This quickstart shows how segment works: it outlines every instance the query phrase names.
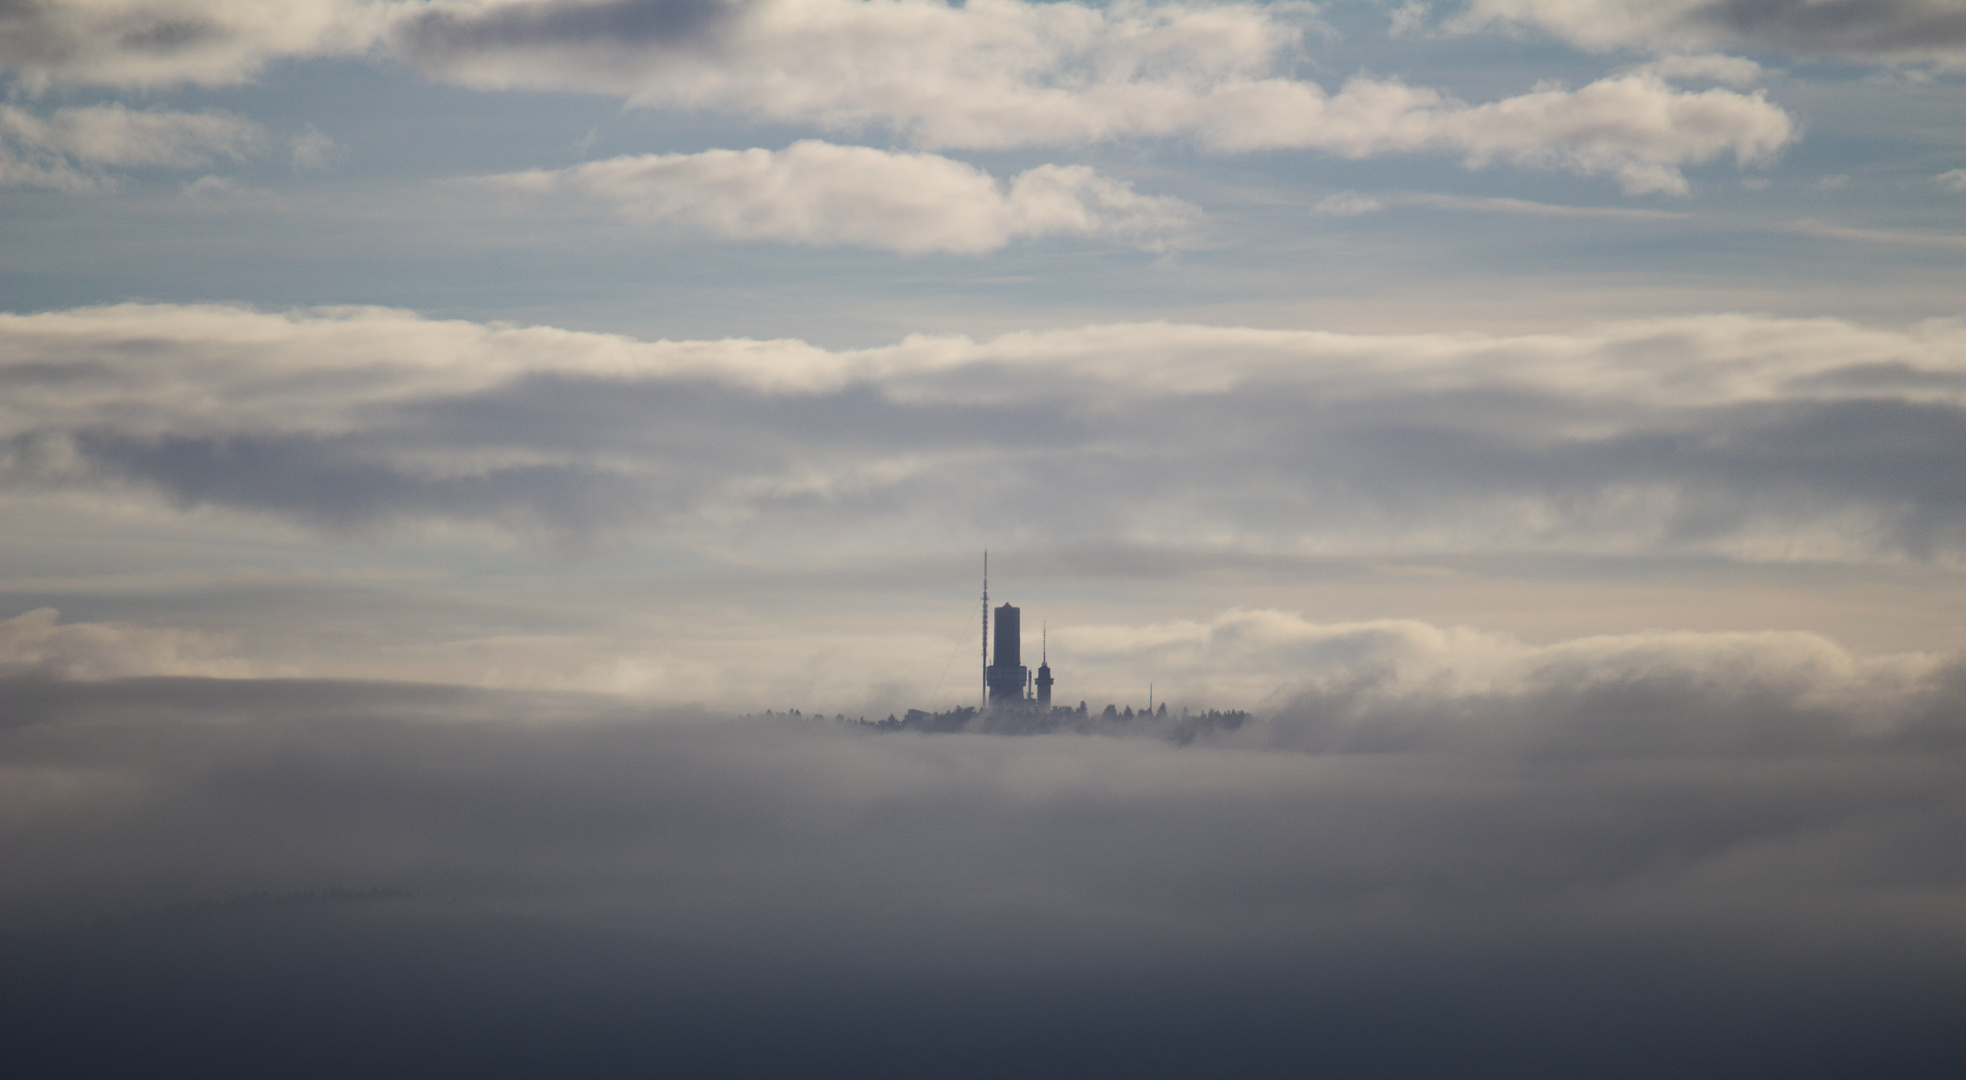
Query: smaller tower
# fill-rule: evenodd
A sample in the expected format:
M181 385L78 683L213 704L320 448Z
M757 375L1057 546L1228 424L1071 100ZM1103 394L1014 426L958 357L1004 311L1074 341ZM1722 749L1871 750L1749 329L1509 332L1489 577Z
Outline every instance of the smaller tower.
M1048 663L1048 625L1041 630L1041 664L1036 675L1037 703L1042 708L1050 708L1052 689L1054 681Z

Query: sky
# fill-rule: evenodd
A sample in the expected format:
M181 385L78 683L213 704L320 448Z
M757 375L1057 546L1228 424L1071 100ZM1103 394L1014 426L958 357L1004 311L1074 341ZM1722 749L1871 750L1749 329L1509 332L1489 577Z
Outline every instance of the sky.
M1966 5L1952 0L1336 0L1319 4L835 0L0 0L0 863L0 951L60 984L8 983L78 1045L115 1045L59 1006L130 955L161 982L261 978L170 951L169 940L267 956L277 981L344 944L354 972L266 1002L194 993L166 1020L134 976L122 1012L261 1075L272 1066L225 1024L258 1008L298 1031L376 979L458 1004L442 1045L482 1047L488 1016L555 1016L529 1054L589 1030L597 1070L641 1046L624 985L719 1016L768 1015L821 1060L909 1074L971 1014L1029 1042L970 1046L977 1075L1094 1044L1138 1074L1282 1068L1310 1015L1339 1075L1713 1071L1896 1071L1957 1059L1966 952L1966 484ZM1050 736L869 734L841 721L976 703L983 551L993 603L1014 603L1064 702L1249 711L1235 731L1153 723ZM472 955L539 998L475 998ZM890 1010L917 1039L856 1059ZM694 971L732 995L693 996ZM1212 1020L1174 1022L1201 995Z

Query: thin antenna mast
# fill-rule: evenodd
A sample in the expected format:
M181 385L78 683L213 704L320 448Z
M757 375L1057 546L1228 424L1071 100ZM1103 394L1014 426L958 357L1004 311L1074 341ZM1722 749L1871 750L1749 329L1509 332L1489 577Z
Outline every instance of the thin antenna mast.
M984 553L983 568L982 613L982 632L981 639L982 661L982 687L979 712L987 711L988 697L989 606L989 600L987 583L988 579L987 548Z

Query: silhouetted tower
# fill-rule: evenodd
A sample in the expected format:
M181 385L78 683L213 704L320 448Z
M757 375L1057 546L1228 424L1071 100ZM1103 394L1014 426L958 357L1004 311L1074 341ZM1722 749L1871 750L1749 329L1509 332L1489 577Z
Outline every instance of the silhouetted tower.
M1038 670L1035 684L1037 689L1036 699L1040 708L1050 708L1051 692L1054 681L1048 663L1048 628L1041 630L1041 664Z
M995 609L994 659L985 670L989 705L994 707L1023 700L1029 672L1021 663L1021 640L1020 609L1007 603Z
M982 652L982 696L979 703L979 711L987 710L989 703L989 628L988 561L986 548L983 558L983 578L980 647Z

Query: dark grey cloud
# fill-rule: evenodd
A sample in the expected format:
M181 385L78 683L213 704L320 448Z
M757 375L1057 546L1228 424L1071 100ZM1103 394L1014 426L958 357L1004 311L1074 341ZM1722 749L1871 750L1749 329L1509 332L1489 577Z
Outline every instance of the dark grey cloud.
M169 438L144 443L111 436L84 435L76 441L77 448L115 474L159 487L181 506L220 506L282 515L332 530L357 529L394 519L446 518L500 523L526 532L569 533L620 523L625 516L637 521L660 520L667 505L684 503L677 486L632 480L587 463L498 467L462 476L422 476L374 452L374 446L359 438L313 439L299 437Z
M1390 514L1415 524L1476 516L1498 499L1542 499L1587 532L1604 493L1644 487L1673 493L1672 505L1643 523L1667 547L1723 541L1763 520L1797 524L1858 514L1873 522L1872 550L1920 559L1942 558L1966 545L1966 498L1953 481L1966 467L1966 412L1954 405L1873 399L1621 411L1544 396L1479 391L1328 402L1298 390L1269 388L1143 400L1124 413L1087 411L1066 385L1052 402L898 402L871 384L790 397L710 384L560 377L426 402L375 418L363 431L331 437L242 433L221 437L140 439L114 432L77 432L72 447L102 471L158 486L179 504L232 506L339 528L422 517L493 521L568 533L665 520L701 509L746 482L766 485L810 467L851 472L894 457L921 456L927 463L909 473L838 491L766 490L745 500L766 519L846 530L869 519L902 519L966 484L977 516L1062 539L1094 535L1132 509L1192 507L1240 532L1286 532ZM1618 430L1583 438L1570 432L1598 420Z
M1956 0L1662 0L1656 3L1634 3L1629 0L1474 0L1469 6L1474 22L1519 21L1540 25L1567 39L1592 48L1631 47L1661 51L1695 48L1719 48L1890 63L1932 61L1951 68L1966 60L1966 12Z
M225 1039L251 1017L300 1039L372 1031L319 1052L329 1061L418 1037L472 1055L501 1045L524 1060L567 1038L605 1056L673 1045L757 1072L802 1053L832 1072L859 1062L898 1072L952 1046L974 1047L979 1072L1042 1050L1038 1071L1078 1075L1137 1060L1146 1074L1184 1074L1211 1058L1257 1073L1330 1059L1361 1075L1411 1075L1476 1052L1475 1072L1647 1071L1673 1060L1697 1074L1889 1067L1928 1076L1959 1046L1951 1006L1966 1000L1962 773L1966 680L1957 666L1842 698L1745 670L1673 661L1632 676L1612 664L1551 664L1519 691L1456 691L1436 681L1389 686L1366 665L1230 736L1179 746L1150 738L878 734L816 718L727 719L590 698L396 684L178 679L0 682L8 874L0 889L10 1015L46 1019L6 1053L40 1052L108 1022L150 1024L195 1057L263 1064L281 1042ZM80 1060L106 1061L118 1040L86 1039ZM302 898L208 903L251 894Z
M1809 54L1824 53L1872 57L1966 46L1966 8L1951 0L1720 0L1695 7L1683 17L1691 24L1720 31L1742 43L1765 48Z
M58 82L148 89L181 85L223 85L247 82L279 58L361 54L375 40L382 8L356 0L296 0L278 5L240 5L218 0L138 0L128 3L65 2L61 0L7 0L0 4L0 70L33 92Z
M542 0L529 3L513 3L476 10L441 9L418 11L398 20L393 27L397 46L410 61L441 64L463 55L535 48L599 46L611 49L690 46L705 43L742 5L727 0Z

